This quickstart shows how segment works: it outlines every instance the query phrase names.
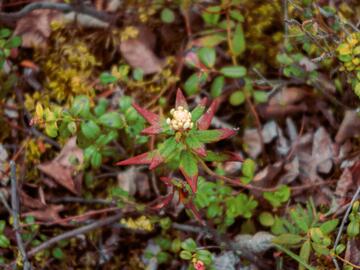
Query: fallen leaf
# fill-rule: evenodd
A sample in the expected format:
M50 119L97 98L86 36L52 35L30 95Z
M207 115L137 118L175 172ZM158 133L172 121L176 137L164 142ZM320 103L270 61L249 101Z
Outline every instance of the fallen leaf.
M345 115L339 128L335 138L335 141L340 144L344 142L346 140L360 134L360 118L358 113L354 110L349 110L345 112Z
M121 42L120 46L120 50L122 55L129 64L131 66L134 68L141 68L145 75L160 72L165 62L157 57L151 48L152 45L151 40L147 41L140 36L135 39L131 39Z
M70 191L75 194L80 194L80 189L79 185L81 182L82 175L78 173L78 180L76 184L73 177L76 171L74 165L70 163L70 158L73 159L75 158L79 164L83 164L83 153L81 149L76 145L76 138L74 137L68 141L59 154L55 159L49 162L38 165L38 168L47 175L53 178L56 182Z
M32 211L22 214L25 216L33 216L36 220L48 222L48 221L52 221L61 220L61 216L58 214L66 208L62 205L47 205L46 207L40 210Z
M345 168L340 177L337 183L336 189L335 190L335 194L338 198L337 202L338 202L339 205L341 205L347 200L346 195L351 188L353 186L354 186L352 173L351 172L349 168Z
M47 41L50 36L51 32L51 22L55 20L62 20L62 14L60 11L44 9L39 10L35 10L31 12L22 18L18 20L14 33L14 35L21 36L22 38L22 46L28 48L38 47L45 48L47 44Z
M288 105L292 105L299 102L304 99L307 94L307 90L303 88L299 87L284 87L284 88L278 91L275 95L271 97L268 103L270 106L279 105L285 107Z

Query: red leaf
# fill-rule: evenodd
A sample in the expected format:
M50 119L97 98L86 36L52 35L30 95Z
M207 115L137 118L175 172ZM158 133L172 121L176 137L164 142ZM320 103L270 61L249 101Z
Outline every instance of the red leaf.
M192 175L193 176L188 175L184 169L185 168L180 168L180 170L184 176L187 182L190 186L193 192L195 193L197 190L197 186L198 174Z
M142 115L144 119L145 119L152 125L154 125L159 124L160 118L158 115L141 107L137 104L134 102L133 101L132 105L136 110L138 113Z
M160 180L166 184L164 185L171 186L171 178L169 177L160 177Z
M200 156L205 157L206 155L206 149L204 145L201 146L201 147L194 149L193 149L195 153L199 155Z
M224 153L228 156L228 160L226 161L237 161L242 162L244 161L243 157L239 154L234 152L226 151L226 153Z
M141 131L142 134L149 135L155 135L161 133L162 129L160 125L158 124L154 124L156 125L151 125L151 126L146 128Z
M169 193L171 194L164 196L166 197L161 198L159 203L154 206L150 207L153 209L160 209L168 205L172 200L174 196L174 192Z
M118 165L122 166L129 165L136 165L145 164L149 164L152 162L153 156L153 152L148 152L141 154L119 162L115 164Z
M230 129L224 128L222 129L214 129L220 131L221 133L219 139L220 140L222 140L232 136L236 134L236 131Z
M190 209L196 219L197 220L204 226L206 225L204 220L202 219L200 214L197 210L195 206L192 202L190 202L186 204L186 208Z
M160 154L156 153L154 157L152 158L149 168L150 170L154 169L160 165L164 160L164 156L163 158Z
M175 106L176 108L180 106L181 106L186 109L188 109L188 105L186 100L180 88L178 88L176 95L176 99Z
M211 104L206 113L200 118L198 122L198 126L199 130L205 130L209 128L212 120L218 107L220 103L220 101L219 99L215 99Z

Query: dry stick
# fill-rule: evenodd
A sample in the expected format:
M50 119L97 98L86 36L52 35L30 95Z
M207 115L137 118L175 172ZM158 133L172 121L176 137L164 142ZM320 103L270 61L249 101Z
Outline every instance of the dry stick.
M12 159L10 162L11 174L11 202L12 208L13 224L13 228L15 232L17 244L19 250L22 257L24 267L23 268L24 270L28 270L32 268L31 265L28 260L28 256L27 256L21 236L20 232L19 211L19 202L17 194L16 167L15 163Z
M93 8L84 5L80 5L80 6L62 3L52 3L40 2L36 2L28 5L19 11L15 12L5 13L7 12L0 12L0 21L5 22L10 22L15 21L23 17L34 10L45 9L57 10L65 12L69 12L73 11L91 16L100 20L107 22L113 22L114 16L108 14L97 10Z
M28 252L28 256L31 257L35 255L37 253L52 246L60 241L73 237L80 234L83 234L96 229L113 223L117 221L122 217L122 213L118 213L118 214L109 217L92 223L93 224L86 225L81 227L64 233L54 237L44 242L38 246L32 249Z
M344 227L348 217L351 211L353 205L360 193L360 186L359 186L356 191L352 198L352 199L346 211L341 223L333 248L334 252L337 246L340 241L342 233ZM332 258L333 262L337 270L340 270L340 268L337 261L335 257Z

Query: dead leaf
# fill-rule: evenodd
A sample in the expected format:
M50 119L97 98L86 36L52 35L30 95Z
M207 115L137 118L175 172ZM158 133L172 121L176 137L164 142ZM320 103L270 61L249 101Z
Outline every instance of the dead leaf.
M32 211L22 214L25 216L33 216L36 220L48 222L48 221L52 221L61 220L61 216L58 214L66 208L62 205L47 205L46 208L40 210Z
M299 102L304 99L304 98L307 94L307 92L304 88L298 87L285 87L279 91L273 96L270 99L268 103L271 106L281 105L281 106L285 107L288 105L292 105Z
M122 55L129 64L131 66L134 68L138 68L142 69L145 75L160 72L164 64L164 61L158 58L152 50L151 48L153 45L151 38L147 40L141 37L141 31L139 37L135 39L131 39L121 42L120 46L120 50Z
M147 175L138 171L139 170L135 167L131 167L121 172L117 175L118 186L129 193L129 195L133 196L137 191L141 197L148 196L150 188L149 184L149 180Z
M335 194L338 198L338 204L341 205L346 201L346 195L351 188L354 184L353 181L353 177L351 172L349 168L345 168L341 175L339 181L338 179L337 185L335 190Z
M46 205L42 203L39 199L34 198L28 195L23 191L21 189L20 193L20 197L21 205L27 207L31 209L42 209L47 206Z
M335 138L335 141L340 144L344 142L346 140L360 134L360 118L358 112L354 110L348 110L346 112Z
M22 46L27 48L38 47L45 48L47 44L47 41L50 36L51 32L51 22L55 20L62 20L62 12L54 10L40 9L42 10L35 10L31 12L19 20L18 21L15 29L14 34L22 37Z
M345 254L345 259L356 265L360 265L360 239L358 236L357 238L349 239L347 243L347 246Z
M56 182L75 194L80 194L80 188L75 182L73 176L76 171L74 165L70 163L70 158L75 158L79 164L83 164L83 153L81 149L76 145L76 137L72 137L66 144L63 148L60 153L55 159L50 162L44 163L37 166L43 172L54 179ZM82 176L79 173L77 183L80 184Z

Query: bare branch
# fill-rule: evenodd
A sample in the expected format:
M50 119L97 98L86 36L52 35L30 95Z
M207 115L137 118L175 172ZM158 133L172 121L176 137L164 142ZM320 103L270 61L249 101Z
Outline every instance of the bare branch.
M16 167L15 163L12 159L10 162L11 176L11 202L12 208L13 224L13 228L15 232L17 244L19 250L22 257L24 267L23 268L24 270L28 270L32 268L27 255L25 249L20 232L19 211L19 200L17 194Z
M29 13L35 10L44 9L48 9L61 11L66 12L71 12L71 11L91 16L105 22L112 22L115 18L115 16L104 12L101 12L91 7L84 5L79 5L60 3L35 2L26 6L22 9L20 11L7 13L5 12L0 12L0 22L8 23L16 21L23 17Z

